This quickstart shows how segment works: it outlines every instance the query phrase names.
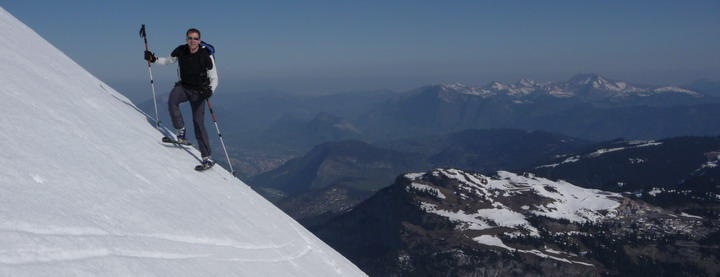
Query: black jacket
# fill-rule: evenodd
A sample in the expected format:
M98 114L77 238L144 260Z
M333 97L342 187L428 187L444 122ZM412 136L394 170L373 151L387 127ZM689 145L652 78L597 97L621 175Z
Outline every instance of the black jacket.
M210 81L208 75L208 71L213 69L214 64L210 56L210 51L204 48L200 48L196 53L190 53L189 45L185 44L179 46L171 53L171 57L177 58L179 62L181 84L184 88L199 90L204 88L210 86Z

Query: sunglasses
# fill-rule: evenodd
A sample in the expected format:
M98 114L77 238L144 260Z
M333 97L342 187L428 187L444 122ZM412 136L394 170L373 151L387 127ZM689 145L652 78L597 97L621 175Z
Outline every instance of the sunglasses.
M200 38L198 37L192 37L188 36L187 39L188 40L200 40Z

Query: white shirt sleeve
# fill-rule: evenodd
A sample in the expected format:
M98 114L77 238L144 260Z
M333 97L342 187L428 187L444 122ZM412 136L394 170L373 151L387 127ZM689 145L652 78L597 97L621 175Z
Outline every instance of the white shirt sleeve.
M169 56L167 57L158 57L156 61L155 60L155 64L163 65L172 64L176 63L178 60L178 58L176 57Z
M207 75L210 81L210 85L213 92L215 92L218 85L217 67L213 56L210 56L213 65L211 69L207 71Z

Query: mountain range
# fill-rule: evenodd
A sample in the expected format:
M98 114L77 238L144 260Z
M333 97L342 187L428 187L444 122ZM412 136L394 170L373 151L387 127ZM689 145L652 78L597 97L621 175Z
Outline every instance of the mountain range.
M524 79L512 84L496 82L480 87L475 87L458 84L433 85L406 92L379 91L320 95L305 95L277 92L250 92L242 93L224 92L216 96L223 101L216 109L230 151L241 177L248 178L277 168L290 159L304 155L318 144L341 140L360 140L371 143L436 135L444 135L469 129L511 128L529 130L542 130L587 140L606 141L618 138L633 139L660 139L685 135L706 136L720 135L720 126L714 123L720 115L720 101L716 89L720 86L710 81L698 82L681 87L641 85L609 79L597 74L581 74L562 82L542 82ZM160 105L160 115L163 122L169 122L164 105ZM147 111L153 111L152 101L140 105ZM219 140L211 144L219 148Z
M720 256L720 220L720 166L720 137L681 137L647 141L619 140L595 143L549 133L514 130L470 130L453 134L387 142L376 145L407 153L424 154L430 166L439 161L447 162L445 169L433 169L423 173L402 174L390 185L373 194L329 184L325 188L300 192L280 200L278 205L372 276L434 276L447 273L453 276L492 276L496 275L549 276L632 276L651 274L662 276L686 275L701 276L720 273L720 265L714 257ZM452 168L453 161L458 166L482 168L486 174ZM524 175L492 169L513 167ZM356 146L360 153L367 152Z
M372 276L636 276L640 275L689 276L710 276L720 273L720 263L716 258L720 253L718 241L720 224L715 217L704 217L668 210L631 199L629 195L582 188L563 181L555 181L530 174L520 175L505 171L485 175L453 169L437 169L426 172L406 174L399 177L394 184L382 190L352 210L310 229ZM720 206L717 198L713 205Z
M394 138L446 133L474 128L515 128L550 131L591 140L608 140L620 137L631 139L656 139L684 135L720 135L720 128L711 121L719 115L720 99L684 88L636 85L604 78L596 74L574 76L566 82L545 83L528 80L522 80L514 84L506 84L495 82L483 87L471 87L460 84L438 85L428 86L399 95L383 103L358 120L357 124L373 137Z
M595 73L577 75L564 82L539 82L527 79L522 79L512 85L499 82L494 82L479 88L469 87L459 83L445 85L441 85L442 90L448 92L455 91L464 94L477 95L486 98L506 95L522 100L546 96L558 98L577 98L587 101L594 102L601 100L627 99L634 97L650 97L662 95L689 96L696 98L704 98L703 94L690 90L672 86L663 86L637 85L605 78Z
M340 185L353 187L369 191L373 191L388 185L398 174L430 166L424 163L420 154L405 153L379 148L360 141L341 141L321 144L312 149L307 155L293 159L276 169L259 175L252 179L253 186L258 187L279 190L286 194L290 194L302 191Z
M316 213L306 213L295 219L303 219L331 211L320 207L325 206L323 201L297 201L298 196L305 200L314 192L320 197L326 193L326 187L344 191L348 188L359 190L368 195L391 184L397 176L409 172L420 171L440 167L452 167L483 172L504 169L520 169L555 156L579 150L590 142L561 135L538 131L529 131L506 129L495 130L469 130L442 136L433 136L371 144L355 140L323 143L317 146L306 155L292 159L278 168L251 178L249 182L258 192L275 201L285 198L281 207L293 215L294 211L310 209ZM331 210L334 214L343 210Z

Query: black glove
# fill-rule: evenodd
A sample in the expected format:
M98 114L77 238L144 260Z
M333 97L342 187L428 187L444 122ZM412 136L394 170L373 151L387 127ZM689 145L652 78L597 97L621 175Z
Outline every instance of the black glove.
M144 59L149 62L154 63L157 59L154 55L154 54L149 51L146 50L144 53Z
M213 92L210 86L208 86L203 89L200 90L200 97L203 99L209 99L213 94Z

